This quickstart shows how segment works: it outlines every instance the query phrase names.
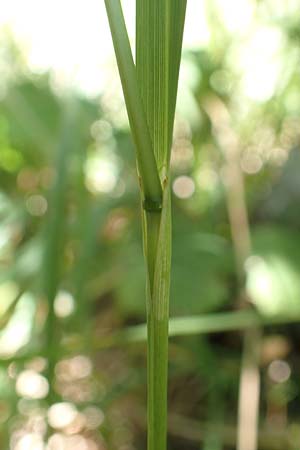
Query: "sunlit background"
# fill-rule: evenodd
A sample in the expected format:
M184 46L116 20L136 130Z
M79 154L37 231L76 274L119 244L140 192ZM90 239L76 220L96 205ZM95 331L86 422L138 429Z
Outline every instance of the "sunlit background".
M141 240L139 197L134 154L103 0L4 1L0 9L0 356L0 450L142 450L146 448L146 359L144 342L114 342L113 337L122 329L145 322L144 269ZM237 436L243 436L237 450L300 450L299 324L280 325L280 318L288 315L300 320L300 152L300 0L188 0L172 157L173 227L173 262L170 310L172 316L202 315L253 308L269 323L275 318L277 324L257 330L255 355L249 366L243 364L247 346L243 331L171 338L170 343L168 450L234 450ZM135 1L123 0L124 12L134 52ZM258 422L251 428L251 418L258 407ZM258 434L259 446L252 446L254 433ZM261 402L255 404L256 392Z

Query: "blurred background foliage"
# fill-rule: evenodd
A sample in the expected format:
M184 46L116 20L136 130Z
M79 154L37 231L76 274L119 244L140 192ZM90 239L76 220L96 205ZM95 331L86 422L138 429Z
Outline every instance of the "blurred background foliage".
M71 83L59 84L51 71L34 71L28 62L24 49L8 28L1 28L0 74L0 266L0 448L16 450L143 450L146 445L146 359L144 342L110 346L109 336L125 327L145 321L145 274L142 251L139 197L134 154L115 66L111 65L111 81L97 96L85 95ZM300 212L298 204L300 199L300 91L299 0L263 0L222 3L218 0L206 2L206 22L209 38L200 46L184 46L172 159L173 215L173 262L170 311L172 317L232 311L249 306L267 318L290 314L300 318ZM231 450L235 448L238 388L243 333L237 331L203 336L177 337L170 340L169 449ZM300 436L299 359L299 325L266 327L260 347L261 398L259 427L259 450L298 449ZM237 256L234 242L244 225L237 216L237 229L229 219L228 210L235 210L236 196L245 198L250 226L251 250L245 262L245 290L241 288L236 266ZM235 183L236 169L243 180L245 192Z

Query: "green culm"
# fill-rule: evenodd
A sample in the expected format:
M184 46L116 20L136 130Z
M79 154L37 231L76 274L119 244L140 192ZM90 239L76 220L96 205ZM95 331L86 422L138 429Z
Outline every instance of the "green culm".
M136 151L137 169L140 182L142 211L142 219L145 261L147 269L147 278L146 295L147 299L148 391L148 450L162 450L166 449L167 407L168 328L170 272L171 268L171 227L170 180L169 171L173 129L186 6L186 0L136 0L136 65L133 59L120 0L105 0L106 7L132 135Z

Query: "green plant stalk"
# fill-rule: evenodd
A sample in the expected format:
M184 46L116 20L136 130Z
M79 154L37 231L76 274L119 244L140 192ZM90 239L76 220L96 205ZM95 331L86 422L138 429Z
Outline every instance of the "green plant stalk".
M144 252L147 269L147 290L148 393L148 450L165 450L167 430L167 385L169 296L171 261L171 208L169 186L169 163L174 119L186 0L136 0L136 68L134 65L121 6L119 0L105 0L122 86L131 129L136 148L138 171L140 175L143 204L143 211L142 215Z
M144 222L147 227L144 238L147 247L145 253L148 269L147 298L147 401L148 410L147 412L148 424L148 450L152 450L157 449L162 450L166 448L167 421L167 385L168 351L168 328L169 306L169 295L171 260L171 228L170 199L167 189L164 194L164 200L162 213L156 213L157 217L153 217L155 213L147 213Z
M162 213L146 212L143 217L144 243L148 272L147 304L148 384L148 450L162 450L166 449L167 423L167 392L169 295L171 264L171 206L169 190L169 166L180 62L184 19L186 5L184 0L136 0L136 68L139 87L149 129L160 178L163 186L163 204Z

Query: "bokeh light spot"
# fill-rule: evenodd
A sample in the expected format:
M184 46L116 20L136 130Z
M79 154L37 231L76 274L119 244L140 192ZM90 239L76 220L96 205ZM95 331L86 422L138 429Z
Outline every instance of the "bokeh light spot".
M286 381L290 378L291 373L291 369L289 365L286 361L282 360L275 360L270 363L270 364L268 368L268 374L271 380L277 383L282 383Z
M57 403L51 406L48 411L48 421L51 427L57 429L62 429L68 426L73 422L77 415L77 411L74 405L70 403L66 402L60 402L62 403Z
M64 318L69 316L74 312L75 306L74 298L73 297L69 292L65 291L59 291L59 292L56 297L54 303L54 311L57 317Z
M29 213L33 216L41 216L45 214L47 210L48 206L47 200L41 195L34 194L34 195L29 196L27 200L26 201L26 207Z
M176 196L181 199L185 199L189 198L194 194L195 190L195 184L192 178L187 176L180 176L175 179L175 180L173 184L173 191Z
M18 375L16 383L16 390L18 394L26 398L39 399L46 397L49 389L48 382L45 377L38 373L32 370L24 370Z

